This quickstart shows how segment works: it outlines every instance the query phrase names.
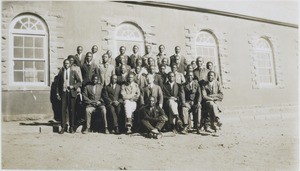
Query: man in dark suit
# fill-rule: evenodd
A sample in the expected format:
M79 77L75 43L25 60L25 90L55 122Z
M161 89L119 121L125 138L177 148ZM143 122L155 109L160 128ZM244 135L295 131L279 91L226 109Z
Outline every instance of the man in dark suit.
M155 65L154 67L153 65L149 67L149 70L147 75L152 75L154 79L154 82L155 84L161 86L159 87L163 87L163 80L160 74L156 73L155 70Z
M103 100L103 86L100 84L98 84L99 78L99 76L97 75L93 75L91 84L87 85L84 89L83 94L83 100L86 106L86 124L83 126L82 133L85 134L89 132L91 132L91 122L92 114L100 115L104 124L105 132L107 134L109 133L107 127L106 111L105 106Z
M180 57L179 58L180 63L179 61L179 63L186 67L187 63L187 61L185 57L180 54L181 50L182 49L178 46L176 46L175 49L175 54L170 57L170 66L175 63L176 59L176 56Z
M166 58L169 65L169 60L164 52L165 48L165 46L163 45L159 45L159 52L156 57L157 57L157 64L155 65L160 66L162 63L162 59Z
M166 122L168 121L168 117L165 114L163 110L159 107L155 105L155 97L151 96L150 96L145 107L141 109L142 120L141 121L143 125L147 128L148 132L150 132L154 134L159 134L165 123ZM155 136L153 137L158 137L156 136Z
M91 80L92 76L96 74L96 75L100 75L100 72L98 66L94 63L92 62L92 58L93 56L91 52L88 52L86 55L86 59L84 63L81 67L82 74L83 80L83 87L87 85L87 84L91 82Z
M136 66L136 59L141 59L141 57L138 53L139 47L136 45L134 45L133 48L133 54L129 57L129 61L128 62L129 65L133 70Z
M70 62L67 58L63 63L64 67L58 75L58 85L56 91L57 97L60 101L61 99L62 107L62 117L61 124L62 128L60 132L62 134L66 131L68 126L67 123L69 122L70 126L69 131L71 133L75 133L74 129L75 107L76 100L77 94L77 90L81 85L81 80L79 76L75 71L70 69Z
M168 112L169 114L169 121L174 133L177 133L175 125L176 126L182 127L182 123L179 117L179 111L178 109L184 98L184 94L181 86L175 82L175 75L173 72L169 72L168 75L168 82L164 84L163 88L164 104L164 108L167 114Z
M117 134L119 134L119 125L118 123L120 115L121 107L121 105L123 102L120 91L121 91L121 87L118 83L117 85L117 76L113 74L111 77L110 84L104 87L103 92L103 98L107 108L108 116L112 119L113 129L112 133L113 132Z
M161 109L163 106L163 94L161 89L162 88L155 84L154 83L154 79L153 75L147 75L147 83L148 85L142 89L141 94L141 104L143 105L148 102L150 97L154 97L155 103L155 105L159 106Z
M115 58L116 66L115 65L116 69L119 65L120 67L121 61L121 59L123 59L126 61L123 63L128 64L128 59L129 57L125 54L126 50L127 49L123 46L121 46L119 50L120 52L120 54Z
M207 79L207 74L209 70L207 69L203 66L204 60L202 57L198 57L196 60L197 67L194 71L194 75L195 77L198 81L201 87L202 86L203 86L204 83Z
M184 128L182 132L183 134L187 134L189 132L187 131L190 119L190 113L193 113L194 127L197 128L197 132L200 133L199 131L201 115L201 107L202 97L201 88L198 83L197 80L194 80L194 76L193 72L188 72L186 76L187 76L187 82L186 82L182 85L185 96L182 103L182 117L183 123Z
M125 84L127 81L127 77L129 73L128 69L127 69L126 65L121 65L120 68L121 69L119 74L115 74L117 75L117 83L121 85Z
M141 73L141 66L136 66L135 70L134 70L131 72L135 74L134 81L138 84L141 91L142 91L142 90L147 84L147 83L146 79L145 74Z
M77 54L75 54L74 59L75 61L74 62L77 66L81 67L82 63L83 64L85 60L85 55L83 53L83 47L82 46L78 46L77 49Z

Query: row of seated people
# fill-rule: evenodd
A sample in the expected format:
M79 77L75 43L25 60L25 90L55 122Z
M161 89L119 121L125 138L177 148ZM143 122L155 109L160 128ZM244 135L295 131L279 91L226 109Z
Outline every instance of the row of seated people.
M90 69L88 75L84 74L84 66L91 66L95 64L91 63L92 54L87 52L84 64L79 68L75 63L75 56L69 56L64 62L63 67L58 75L57 90L57 99L61 100L62 114L62 128L60 133L67 131L67 124L70 124L69 132L74 133L78 125L76 119L78 114L76 104L78 96L83 102L85 111L84 118L85 120L82 132L85 133L91 131L92 115L101 116L102 123L105 133L109 132L108 127L111 126L111 131L116 133L120 132L119 128L126 126L123 130L130 134L132 125L139 129L143 127L150 132L157 133L162 130L163 123L168 123L166 126L167 130L178 131L186 134L188 128L191 123L191 116L193 116L194 126L199 133L201 128L206 129L205 121L209 120L211 129L216 130L215 122L217 124L216 115L220 110L219 103L223 97L220 83L215 79L216 75L215 72L200 68L202 58L197 58L197 63L198 67L195 69L186 70L186 77L182 75L181 80L177 79L176 74L178 75L176 63L172 65L171 70L167 75L165 71L166 66L161 63L159 73L154 70L155 66L151 64L145 73L141 73L141 66L137 65L134 69L130 69L121 63L119 73L112 71L108 73L96 67ZM109 68L107 62L107 54L102 55L102 64L105 68ZM152 111L151 102L154 101L155 110ZM158 122L159 124L153 126L153 122ZM134 119L134 126L132 123L133 117Z

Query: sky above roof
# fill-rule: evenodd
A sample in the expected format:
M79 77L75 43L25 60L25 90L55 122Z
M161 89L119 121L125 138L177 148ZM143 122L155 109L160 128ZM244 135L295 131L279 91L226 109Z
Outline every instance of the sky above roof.
M294 24L298 24L298 0L285 0L287 1L279 0L251 0L253 1L245 0L208 0L210 1L204 0L184 0L186 1L180 0L158 0L161 2L176 4L195 7L211 9L228 12L246 15L256 17L268 19L278 21Z

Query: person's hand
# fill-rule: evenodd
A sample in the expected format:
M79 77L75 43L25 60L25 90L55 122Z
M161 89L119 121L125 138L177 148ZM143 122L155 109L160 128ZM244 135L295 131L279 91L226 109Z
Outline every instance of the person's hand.
M76 93L81 93L81 90L79 86L76 91L78 92Z
M98 101L96 102L96 106L98 106L102 103L99 101Z
M113 101L112 104L116 106L120 105L119 104L119 101Z
M72 86L69 86L70 91L71 90L75 87L71 85Z
M57 96L57 100L59 100L60 102L61 98L59 94L58 93Z
M163 104L159 104L159 107L162 108L163 106Z

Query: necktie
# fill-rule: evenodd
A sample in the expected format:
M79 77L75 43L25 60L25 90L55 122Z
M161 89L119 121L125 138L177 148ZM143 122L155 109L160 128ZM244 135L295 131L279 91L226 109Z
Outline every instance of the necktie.
M66 80L68 80L68 70L66 70Z

